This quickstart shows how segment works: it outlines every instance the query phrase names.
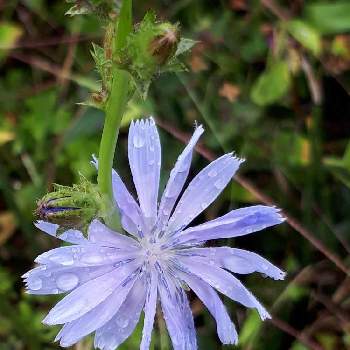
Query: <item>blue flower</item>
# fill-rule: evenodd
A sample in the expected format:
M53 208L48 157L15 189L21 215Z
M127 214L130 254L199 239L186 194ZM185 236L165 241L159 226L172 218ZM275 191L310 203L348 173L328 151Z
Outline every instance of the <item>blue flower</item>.
M51 250L37 257L35 261L39 266L24 275L28 293L35 294L56 294L69 292L49 313L43 322L49 325L64 324L56 339L64 347L72 345L90 333L95 332L95 347L106 350L113 350L130 336L138 322L142 311L145 315L140 350L149 349L158 300L175 350L197 350L196 337L193 318L185 290L189 288L197 295L216 320L218 335L223 344L237 344L237 333L225 307L215 290L249 308L256 308L262 320L270 317L266 310L232 273L243 274L258 272L277 280L284 278L285 273L257 254L241 249L226 247L202 247L209 240L246 235L283 222L279 210L273 207L258 205L234 210L221 217L197 226L187 227L191 222L214 201L231 180L242 161L231 154L224 155L207 166L183 189L189 171L194 148L204 129L199 125L177 161L158 205L158 196L161 160L161 150L159 136L153 119L132 122L129 133L128 152L130 166L139 202L133 198L116 172L113 172L114 195L121 215L122 225L128 235L121 234L111 230L98 220L94 220L88 227L88 239L79 231L71 229L59 235L57 225L41 221L35 223L39 229L64 241L73 244Z

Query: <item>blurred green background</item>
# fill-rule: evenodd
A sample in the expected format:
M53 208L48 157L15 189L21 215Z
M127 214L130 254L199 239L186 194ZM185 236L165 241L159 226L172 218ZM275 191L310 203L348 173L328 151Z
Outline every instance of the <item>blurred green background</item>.
M239 277L272 312L273 320L262 323L256 313L225 300L240 333L239 349L280 350L334 350L350 349L350 278L311 243L313 236L349 270L350 234L350 72L350 1L190 0L134 0L135 16L139 21L147 10L153 8L165 19L180 23L184 35L200 42L186 58L187 74L165 74L153 84L147 102L135 98L130 105L124 121L117 150L116 167L131 185L126 153L127 127L131 119L152 114L159 120L163 152L162 187L183 145L179 139L187 137L196 121L206 127L201 150L217 155L233 150L247 160L239 172L244 181L250 181L259 191L258 195L234 182L197 221L210 219L232 208L258 203L263 192L302 224L296 231L287 222L277 228L223 243L257 252L288 272L286 281L271 281L256 275ZM43 251L58 246L58 242L38 232L32 224L36 201L50 189L53 182L69 185L76 181L80 173L93 180L97 176L90 163L91 155L97 152L104 115L99 111L76 103L87 99L90 91L96 89L98 79L90 53L91 42L101 43L104 29L96 18L89 16L68 17L64 15L70 5L61 0L0 0L0 325L0 350L43 349L59 349L52 341L58 329L42 326L40 321L58 298L52 297L33 297L25 294L20 276L32 267L34 258ZM216 336L215 323L200 302L190 293L201 350L223 349ZM161 326L154 334L153 349L171 349ZM120 349L138 349L140 328ZM191 176L207 164L208 160L198 154L194 159ZM91 350L91 338L73 348L77 350Z

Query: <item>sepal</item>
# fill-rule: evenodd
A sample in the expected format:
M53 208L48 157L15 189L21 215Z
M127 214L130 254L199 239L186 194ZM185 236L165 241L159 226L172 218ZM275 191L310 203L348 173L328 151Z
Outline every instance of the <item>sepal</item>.
M84 230L93 219L99 217L101 200L95 185L92 184L84 178L82 177L79 184L74 184L72 187L59 185L55 184L53 192L48 193L41 199L37 202L37 208L35 212L37 218L53 224L58 224L63 229L79 229Z

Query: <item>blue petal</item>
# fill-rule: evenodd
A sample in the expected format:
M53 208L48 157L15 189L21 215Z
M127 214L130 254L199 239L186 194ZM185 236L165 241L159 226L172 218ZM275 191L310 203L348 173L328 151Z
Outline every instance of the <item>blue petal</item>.
M90 225L88 229L88 233L89 241L93 243L101 243L108 244L120 249L127 250L138 248L139 246L138 242L134 239L116 232L110 229L99 221L95 219Z
M135 282L137 276L136 274L133 278L125 280L113 289L113 293L105 300L79 318L64 325L64 326L57 336L55 340L56 341L60 340L60 345L66 347L71 346L87 335L109 322L118 311L128 295Z
M60 266L55 264L50 266L43 265L31 270L23 276L26 284L27 292L30 294L38 294L40 295L64 293L80 286L88 281L107 273L114 269L113 265L100 266L91 268L92 267L72 267Z
M230 318L224 305L215 291L208 284L204 282L200 279L192 275L186 274L182 274L181 277L189 287L193 290L208 309L212 315L215 319L217 324L217 332L220 339L223 344L238 344L238 336L235 327Z
M104 350L114 350L130 336L135 328L139 320L141 312L144 306L146 296L146 292L143 279L136 281L132 289L122 305L114 317L102 327L96 331L94 347Z
M157 214L157 205L159 185L161 158L161 149L159 137L154 121L151 117L151 119L132 122L129 130L128 145L128 150L129 162L134 182L136 188L141 209L149 227L153 226L155 222Z
M246 289L241 282L228 272L214 265L209 265L206 258L194 257L181 257L181 262L185 267L186 269L206 282L223 294L249 308L256 308L261 318L262 319L271 318L269 314L263 306L258 301L251 292Z
M177 243L182 244L191 241L203 242L205 241L214 239L235 237L245 235L282 223L284 219L279 213L279 209L267 206L258 205L234 210L221 217L198 226L188 228L182 232Z
M104 301L113 293L123 280L133 273L137 267L136 263L130 263L108 273L89 281L73 291L59 302L49 313L43 322L50 325L57 324L61 324L73 321L88 313ZM101 324L98 328L103 325Z
M166 231L170 234L180 230L187 226L190 222L204 210L214 201L227 185L237 170L242 161L242 160L234 157L230 154L226 154L211 163L198 174L191 182L188 187L184 192L170 220Z
M34 223L34 224L37 228L46 233L52 236L60 239L69 243L76 244L82 244L87 243L87 241L84 237L83 233L80 231L71 229L64 232L58 236L57 234L58 228L59 230L59 225L40 220Z
M121 220L123 228L129 233L137 237L138 237L138 232L143 225L143 221L141 215L141 211L138 205L132 196L127 189L125 185L116 171L112 169L112 181L114 198L116 202L120 212L121 216ZM94 155L92 163L98 169L98 160Z
M114 196L121 214L121 220L123 228L129 233L139 238L139 233L143 226L144 225L141 213L141 209L135 200L129 192L121 179L117 173L113 169L112 175L112 179Z
M173 209L175 203L183 187L188 175L190 168L192 157L193 150L200 137L204 131L203 127L201 125L197 127L191 139L179 157L171 173L160 203L158 214L158 225L159 229L162 229L166 223Z
M198 248L188 249L181 251L190 254L198 254L204 257L216 265L229 270L234 273L247 274L255 272L259 272L276 280L283 280L285 277L285 273L264 258L255 253L240 249L225 247L219 247L217 248Z
M197 350L197 342L192 313L185 293L182 288L178 286L176 287L170 278L163 276L165 285L160 284L159 289L160 296L163 314L172 343L174 350Z
M153 268L150 273L147 294L146 301L144 309L145 316L144 321L144 325L142 334L142 338L140 346L140 350L148 350L150 346L151 340L151 336L156 312L157 296L157 289L158 279L156 271Z
M36 263L51 265L53 264L70 267L82 267L95 266L121 263L119 262L130 260L135 258L135 254L139 250L121 251L117 248L113 247L101 246L95 244L89 243L90 244L61 247L53 249L38 256L35 260Z

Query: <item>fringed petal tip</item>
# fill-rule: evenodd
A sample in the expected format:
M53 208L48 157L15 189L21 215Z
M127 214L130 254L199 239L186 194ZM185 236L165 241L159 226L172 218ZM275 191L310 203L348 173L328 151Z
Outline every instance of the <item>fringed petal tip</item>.
M24 282L26 281L28 276L30 275L30 271L27 272L20 277L22 278Z
M282 208L275 206L277 205L272 205L268 207L275 209L275 212L279 214L280 214L281 220L282 218L284 222L286 219L281 213L283 213L283 209L280 209Z
M286 219L282 214L282 209L278 207L273 205L274 206L266 206L266 208L269 208L271 216L277 221L278 221L278 224L283 222L287 220Z
M59 227L59 225L57 224L50 223L42 220L38 220L34 222L34 226L43 232L44 232L54 237L56 237L56 234Z
M246 161L246 159L238 156L236 154L234 151L231 152L227 154L230 155L237 164L238 162L238 165L240 165Z
M235 329L233 330L231 330L231 334L229 335L227 339L221 339L221 343L224 345L233 345L237 346L239 342L239 339L238 334Z
M49 312L46 316L41 322L42 322L42 324L50 326L59 324L60 323L55 323L52 317L51 316L51 312ZM59 335L58 333L57 338Z
M200 134L203 134L205 130L202 124L198 124L197 121L195 121L194 126L194 132L200 132Z
M155 121L153 117L154 116L149 116L149 117L144 119L142 118L134 120L131 121L130 127L139 126L142 128L156 125Z
M271 319L272 318L268 311L265 308L261 307L259 309L258 307L258 312L260 317L262 321L264 321L268 319Z
M272 278L275 280L284 280L286 278L287 274L287 273L281 270L279 270L279 273L274 277Z

